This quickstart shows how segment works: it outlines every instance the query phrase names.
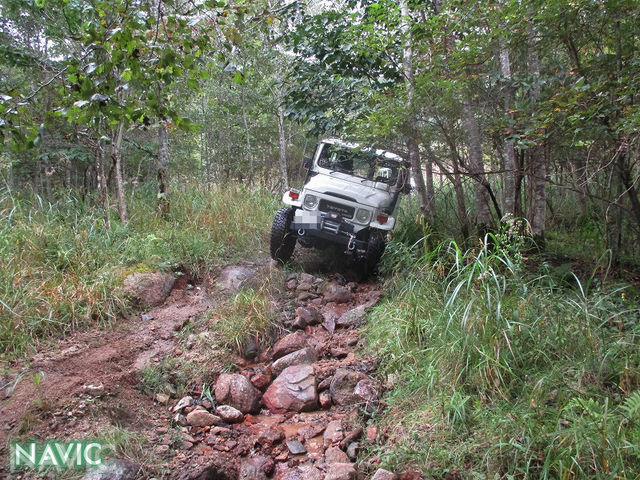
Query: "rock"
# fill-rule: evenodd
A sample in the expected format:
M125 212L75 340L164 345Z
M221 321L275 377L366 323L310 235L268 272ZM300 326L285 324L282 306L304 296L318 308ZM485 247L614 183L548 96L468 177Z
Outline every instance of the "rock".
M288 354L304 348L307 344L307 335L302 331L297 331L286 336L279 340L273 347L272 357L274 361Z
M231 265L223 268L218 277L217 282L220 288L230 293L235 293L248 286L255 280L256 274L256 270L250 267L244 266L235 266Z
M272 376L271 369L267 367L268 368L262 368L258 369L256 373L250 378L251 383L257 388L261 390L265 388L270 384L272 380Z
M316 354L315 349L308 347L302 349L286 355L280 358L273 363L272 368L273 373L277 376L286 368L295 365L312 363L316 361Z
M193 398L190 396L185 396L179 400L177 404L173 407L172 412L178 412L180 411L186 407L190 406L193 402Z
M139 465L129 460L121 459L111 459L105 461L94 469L88 471L80 480L133 480L137 475L140 469Z
M298 284L296 278L289 280L286 283L286 288L289 290L295 290Z
M354 389L354 395L361 398L360 403L364 403L364 407L367 412L370 413L377 407L380 394L380 389L374 381L370 379L364 379L359 381Z
M160 455L162 455L168 453L170 448L169 445L162 444L155 447L155 452ZM106 477L110 479L113 477Z
M208 456L207 460L208 464L203 466L191 465L190 468L186 466L180 469L180 473L175 472L170 476L174 480L238 480L238 471L236 465L236 459L227 453L220 452L216 452L215 455Z
M311 307L298 307L296 310L296 317L293 323L293 326L303 329L307 326L314 325L322 322L323 320L322 314L316 309Z
M346 453L341 450L340 448L336 447L329 447L325 453L325 460L327 464L338 463L351 463Z
M221 374L216 383L214 393L217 403L229 405L244 413L254 413L258 411L261 392L244 376L239 374Z
M341 315L336 321L336 326L343 327L349 327L358 325L364 318L366 313L365 306L361 305L350 310Z
M253 456L242 459L239 467L238 478L240 480L267 480L268 476L273 472L274 466L273 460L264 456Z
M88 384L90 385L84 385L83 389L86 394L93 396L99 396L103 394L105 389L104 385L102 383L98 385Z
M308 292L304 291L306 292L301 292L296 298L296 303L300 305L306 303L306 302L314 299L317 298L317 295L311 292Z
M330 464L326 474L323 480L355 480L357 477L357 473L354 464L350 463L334 463Z
M307 464L300 465L294 468L289 468L286 464L282 464L278 471L277 480L323 480L324 475L318 468L313 465Z
M319 400L321 407L325 409L329 409L331 407L332 403L331 396L329 392L325 390L325 391L320 392L319 396Z
M211 414L201 407L198 407L195 409L186 416L186 420L189 425L202 427L203 426L209 426L219 424L222 420L219 416Z
M330 391L333 403L337 405L353 405L362 402L362 398L354 392L358 382L367 378L365 374L342 368L336 369L336 371L331 382L329 390Z
M164 273L156 272L154 273L132 273L125 278L123 283L126 291L135 303L141 306L150 307L154 307L163 303L169 295L174 285L176 278L172 275Z
M336 283L333 282L326 284L323 290L324 296L326 302L341 303L347 303L353 300L353 295L349 289Z
M178 424L176 425L184 426L188 425L186 418L186 416L180 413L176 413L173 419L174 423Z
M373 425L366 428L366 434L365 439L366 437L367 442L374 443L377 439L378 434L378 430L377 426Z
M344 439L340 442L340 446L343 450L346 446L357 439L362 435L362 430L363 432L362 426L358 425L354 428L354 429L347 434L345 435Z
M257 424L253 430L258 432L254 435L256 440L263 448L272 448L276 445L282 442L285 438L284 432L281 427L276 426L272 426Z
M289 411L298 412L312 410L317 407L318 401L318 394L316 388L316 381L312 365L304 364L289 367L282 371L276 379L267 390L263 397L263 402L272 413L283 413Z
M376 471L371 479L372 480L396 480L397 476L394 473L384 469L381 468Z
M332 310L328 310L323 313L323 319L322 325L330 334L334 333L336 325L336 320L338 319L338 315Z
M145 322L149 321L154 320L155 317L151 314L143 314L141 315L141 319L144 323Z
M355 462L358 452L360 449L360 444L357 442L351 442L348 446L346 452L347 455L350 460Z
M156 401L159 403L163 404L167 404L170 398L169 395L162 393L157 393L155 396Z
M325 447L329 447L342 441L344 437L344 433L340 419L329 422L326 428L323 435L323 444Z
M307 452L307 451L303 444L299 441L295 440L285 442L289 451L292 455L297 455L302 454Z
M318 384L318 391L323 391L329 389L330 387L331 382L333 378L331 375L323 380Z
M216 413L224 422L229 423L238 423L243 421L244 417L243 413L237 409L229 405L221 405L216 408Z

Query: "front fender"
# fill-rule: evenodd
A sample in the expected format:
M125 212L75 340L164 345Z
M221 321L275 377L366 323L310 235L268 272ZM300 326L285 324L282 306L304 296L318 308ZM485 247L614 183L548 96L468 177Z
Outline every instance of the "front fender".
M300 198L296 200L292 199L289 194L290 190L288 190L283 193L282 200L282 202L286 205L294 207L301 208L302 206L302 202Z

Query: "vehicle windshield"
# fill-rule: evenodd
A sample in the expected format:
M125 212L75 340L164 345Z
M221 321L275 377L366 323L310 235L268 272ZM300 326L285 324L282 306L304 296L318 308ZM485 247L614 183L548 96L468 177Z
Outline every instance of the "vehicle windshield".
M398 162L377 154L373 151L360 150L329 144L325 144L320 154L318 161L318 166L364 179L394 185L397 179L399 167L400 166Z

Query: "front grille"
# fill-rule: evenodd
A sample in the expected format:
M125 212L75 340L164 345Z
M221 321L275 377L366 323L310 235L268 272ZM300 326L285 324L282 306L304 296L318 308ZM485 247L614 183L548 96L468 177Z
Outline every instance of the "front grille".
M350 219L353 218L355 211L354 207L344 205L333 202L328 201L322 198L319 203L319 210L323 212L330 212L340 214L342 217Z

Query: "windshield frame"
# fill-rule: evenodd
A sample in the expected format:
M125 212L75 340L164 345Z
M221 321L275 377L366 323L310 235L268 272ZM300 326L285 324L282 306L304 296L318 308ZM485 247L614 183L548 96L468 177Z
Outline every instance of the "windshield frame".
M316 157L316 164L319 168L327 170L331 173L337 173L352 178L358 179L362 182L381 183L387 186L395 186L399 179L403 163L386 155L385 152L366 148L360 148L334 143L322 143L322 147ZM386 170L390 173L379 175ZM339 164L345 165L342 169Z

